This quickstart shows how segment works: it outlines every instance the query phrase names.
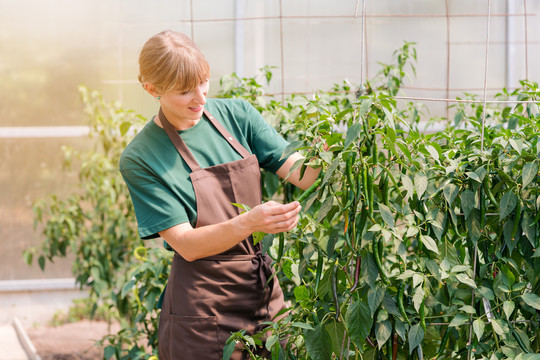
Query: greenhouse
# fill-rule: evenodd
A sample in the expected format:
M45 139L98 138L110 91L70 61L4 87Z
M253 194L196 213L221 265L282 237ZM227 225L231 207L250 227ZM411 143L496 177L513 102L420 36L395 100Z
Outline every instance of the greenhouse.
M283 0L125 1L0 1L2 97L0 131L1 161L0 232L3 237L0 265L0 360L29 359L405 359L540 359L540 173L540 0L291 1Z

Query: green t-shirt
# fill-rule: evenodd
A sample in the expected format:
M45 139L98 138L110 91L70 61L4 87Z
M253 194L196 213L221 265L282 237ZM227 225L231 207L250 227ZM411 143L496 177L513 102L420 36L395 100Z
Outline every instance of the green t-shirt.
M152 121L148 122L127 146L120 159L120 171L128 187L134 206L138 225L139 237L146 239L158 237L158 232L182 223L189 222L195 227L197 216L196 202L194 191L189 175L191 171L180 156L164 130ZM258 111L247 102L239 99L208 99L205 107L249 152L257 157L260 167L275 173L285 161L280 159L285 148L288 144L263 118ZM203 168L242 159L241 157L214 127L205 116L194 127L178 132L199 164Z

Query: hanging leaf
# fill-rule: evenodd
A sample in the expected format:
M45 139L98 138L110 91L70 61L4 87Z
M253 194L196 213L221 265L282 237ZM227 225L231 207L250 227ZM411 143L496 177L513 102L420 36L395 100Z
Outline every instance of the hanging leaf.
M439 162L439 152L433 146L428 144L428 145L425 146L426 149L434 160L438 162Z
M506 191L508 192L505 192L501 199L500 206L500 220L504 219L507 216L515 209L517 202L517 197L514 192L510 191Z
M412 351L421 343L424 338L424 331L419 323L414 325L410 328L410 329L408 333L409 349L409 353L412 354Z
M458 313L452 320L449 325L449 326L454 327L458 327L468 322L469 318L468 316L462 313Z
M349 145L357 139L362 129L362 124L358 122L357 122L353 124L353 125L349 127L347 131L344 145L344 149L348 148Z
M436 253L439 254L439 251L436 243L433 238L432 238L428 235L420 235L420 239L421 241L427 249Z
M523 188L525 188L536 176L538 172L538 164L537 161L535 161L524 164L522 171L522 178Z
M391 228L394 228L395 225L394 221L394 217L391 209L387 206L381 203L378 203L379 210L382 218L385 223Z
M524 293L526 294L521 295L521 297L527 305L528 305L536 309L536 310L540 310L540 298L538 295L531 293Z
M322 324L318 324L313 330L307 330L304 332L306 349L308 353L313 360L327 360L331 358L331 354L332 344L330 336Z
M373 318L369 308L362 300L358 300L348 307L345 318L346 323L349 330L349 334L351 338L358 347L361 348L365 342L366 337L369 335L373 322Z
M477 287L476 284L470 277L463 273L459 273L461 274L456 274L455 276L458 281L471 287L474 289L478 288Z
M457 196L459 192L459 188L455 185L451 183L448 183L443 189L443 193L449 205L452 206L454 201Z
M384 297L384 296L386 289L383 287L378 285L374 289L370 288L367 295L369 308L370 308L370 312L371 316L373 316L381 303Z
M503 303L503 309L506 316L509 319L515 308L515 304L513 301L509 300L508 300Z
M387 342L391 335L392 331L392 324L390 320L386 320L377 324L375 330L376 338L379 349Z
M414 177L414 183L418 198L421 199L422 196L427 188L428 180L426 175L422 173L417 173Z
M475 196L474 192L468 189L467 190L463 191L460 197L461 199L461 206L466 219L467 218L468 218L471 211L474 209L475 205Z
M407 175L403 174L401 178L402 182L402 184L407 192L407 197L412 197L414 193L414 185L411 179Z
M286 159L291 155L297 151L304 143L302 141L298 140L298 141L291 142L283 151L282 155L280 159L281 160Z
M503 336L505 335L505 332L501 324L501 320L497 319L492 319L491 324L494 330L498 335Z
M333 319L328 323L324 326L331 339L332 347L334 353L340 353L342 350L343 343L345 332L345 326L342 322L338 322Z
M484 332L485 327L485 323L481 319L477 319L473 321L473 329L478 340L480 341L482 336Z

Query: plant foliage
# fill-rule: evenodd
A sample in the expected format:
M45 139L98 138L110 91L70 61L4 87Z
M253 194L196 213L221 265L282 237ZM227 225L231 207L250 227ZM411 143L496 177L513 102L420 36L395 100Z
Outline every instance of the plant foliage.
M504 89L497 98L517 102L485 105L471 94L452 108L453 121L435 123L442 130L425 132L419 128L422 109L418 104L395 100L409 72L413 74L416 55L413 43L406 43L394 53L396 64L382 65L379 75L359 87L343 81L328 92L319 92L311 98L295 95L283 102L264 94L264 88L256 78L241 78L234 74L222 79L222 97L245 97L291 142L284 155L300 150L307 158L293 167L322 166L320 181L304 194L270 174L263 173L264 197L288 201L301 198L303 209L297 229L286 234L263 236L263 249L272 257L286 298L292 304L278 321L268 323L264 331L249 337L242 331L232 334L223 351L227 360L237 340L249 348L263 344L271 353L271 359L480 359L533 359L540 350L540 262L538 252L540 224L540 121L538 84L527 80L511 93ZM90 154L80 154L82 191L64 201L54 197L36 204L36 222L44 224L45 241L40 249L26 252L27 261L39 253L39 264L72 251L76 256L73 270L80 284L89 287L99 304L116 308L123 321L123 331L105 338L105 358L145 358L156 353L157 299L166 281L171 256L165 250L145 248L136 237L133 211L124 186L116 170L118 155L132 135L127 131L135 116L82 90L101 147ZM270 67L261 73L267 83L272 79Z

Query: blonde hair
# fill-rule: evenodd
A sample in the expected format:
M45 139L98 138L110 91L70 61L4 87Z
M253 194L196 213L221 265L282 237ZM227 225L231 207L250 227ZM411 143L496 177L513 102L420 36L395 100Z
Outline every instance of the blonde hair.
M148 40L144 45L139 56L139 69L140 73L138 77L139 81L143 84L148 83L152 84L158 92L163 93L171 91L178 91L182 92L194 89L209 78L210 72L209 65L204 56L193 41L184 34L176 32L170 30L166 30L155 35Z

